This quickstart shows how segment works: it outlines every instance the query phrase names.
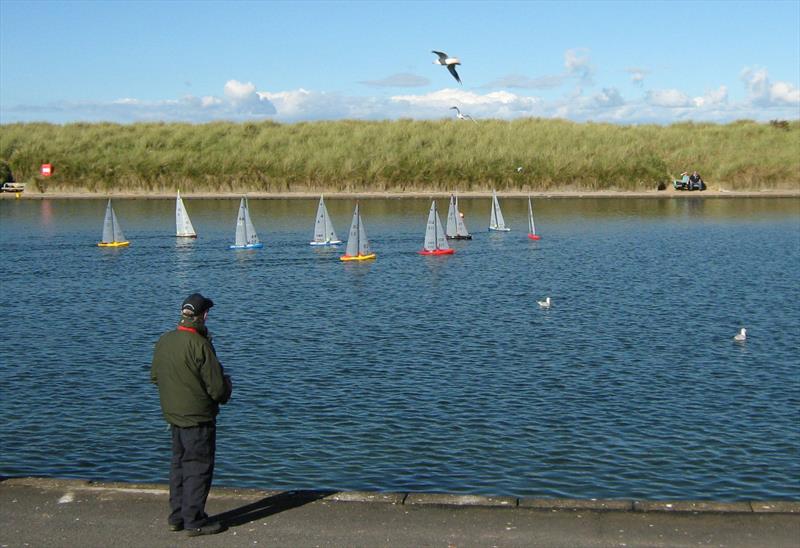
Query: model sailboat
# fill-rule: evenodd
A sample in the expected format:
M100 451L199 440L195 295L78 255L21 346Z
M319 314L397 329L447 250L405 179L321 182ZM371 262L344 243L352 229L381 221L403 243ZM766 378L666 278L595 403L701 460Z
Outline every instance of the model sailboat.
M447 239L473 239L466 227L462 216L458 208L458 199L453 195L451 195L447 218L446 235Z
M310 245L318 246L335 245L341 243L336 233L326 207L322 196L321 195L318 207L315 224L314 233L314 240L310 242Z
M258 237L250 217L248 206L247 197L241 199L237 220L235 241L234 245L230 245L228 249L237 249L235 250L262 248L263 246Z
M532 240L537 240L541 239L539 235L537 236L534 221L533 210L530 195L528 198L528 222L529 228L528 237Z
M178 191L176 203L176 236L181 237L196 238L197 235L189 217L179 191Z
M343 261L358 261L376 259L376 254L371 252L364 225L360 217L359 206L357 201L349 233L346 250L344 255L339 258Z
M489 229L491 231L501 231L505 232L510 231L510 227L506 227L496 193L493 189L492 204Z
M97 244L101 247L121 247L129 245L129 241L126 240L112 206L111 198L109 200L107 206L104 222L103 230L102 241Z
M453 254L454 250L448 246L446 235L442 228L438 214L435 199L431 206L427 223L424 246L423 250L417 252L422 255L446 255ZM451 204L453 203L451 197Z

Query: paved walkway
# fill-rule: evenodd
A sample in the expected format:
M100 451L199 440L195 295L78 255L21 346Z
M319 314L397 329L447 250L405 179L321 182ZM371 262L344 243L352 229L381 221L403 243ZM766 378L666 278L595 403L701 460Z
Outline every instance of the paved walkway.
M416 547L605 547L609 546L652 547L707 546L797 548L800 544L800 502L770 503L678 503L615 501L544 500L440 495L312 492L276 492L214 488L206 509L228 523L228 530L216 536L188 538L184 532L175 533L167 531L167 487L162 485L101 484L77 480L16 478L0 481L0 546L135 547L183 546L190 543L199 546L362 547L391 546Z

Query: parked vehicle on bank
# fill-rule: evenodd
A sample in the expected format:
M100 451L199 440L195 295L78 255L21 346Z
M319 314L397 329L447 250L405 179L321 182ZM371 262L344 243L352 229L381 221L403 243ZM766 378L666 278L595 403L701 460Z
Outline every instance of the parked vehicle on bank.
M21 192L25 190L25 183L11 182L6 182L0 187L0 191L5 192Z

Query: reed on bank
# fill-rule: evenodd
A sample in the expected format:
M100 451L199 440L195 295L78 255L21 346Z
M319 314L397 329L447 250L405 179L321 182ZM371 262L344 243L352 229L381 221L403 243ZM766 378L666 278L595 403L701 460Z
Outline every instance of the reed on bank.
M191 191L200 192L329 192L487 190L547 191L564 190L650 190L688 170L698 170L710 185L723 185L729 190L800 189L800 122L679 123L667 126L649 125L629 126L530 118L511 121L485 120L476 123L454 120L420 121L406 120L369 122L352 120L281 124L270 121L235 123L79 123L69 124L25 123L0 125L0 159L8 163L18 181L30 183L40 190L106 192ZM54 175L46 180L37 174L42 162L54 165Z

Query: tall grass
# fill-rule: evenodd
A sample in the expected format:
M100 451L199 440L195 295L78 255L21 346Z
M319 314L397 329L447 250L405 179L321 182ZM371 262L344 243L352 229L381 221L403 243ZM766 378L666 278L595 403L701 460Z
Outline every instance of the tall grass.
M105 123L56 125L41 123L0 125L0 160L8 161L18 181L29 182L54 191L266 191L414 191L479 190L643 190L671 180L684 170L698 170L713 189L716 183L729 189L800 188L800 122L763 124L745 120L725 125L689 123L631 126L538 119L486 120L476 124L455 120L420 121L404 120L379 122L349 121L279 124L271 121L239 123L220 122L198 125L179 123L144 123L129 125ZM40 164L52 163L56 172L45 182L38 174Z

